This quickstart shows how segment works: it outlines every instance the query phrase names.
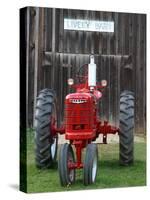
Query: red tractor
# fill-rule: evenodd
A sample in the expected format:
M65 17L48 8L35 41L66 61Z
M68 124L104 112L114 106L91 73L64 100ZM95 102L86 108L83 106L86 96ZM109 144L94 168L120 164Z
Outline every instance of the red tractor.
M46 168L51 167L56 160L58 141L58 134L65 134L65 138L68 142L61 145L58 160L58 168L61 186L66 186L73 183L75 180L75 170L83 168L83 183L86 185L95 183L98 165L98 153L97 144L93 143L102 133L103 137L103 143L107 144L107 134L119 134L120 152L119 151L120 159L120 164L127 165L133 163L133 147L134 109L134 97L132 92L126 90L121 93L120 98L120 104L119 127L111 126L108 121L102 122L99 116L98 102L102 99L102 89L107 86L107 81L102 79L101 83L96 83L96 65L94 62L94 56L90 55L90 64L86 64L80 68L80 72L84 70L84 74L78 76L80 83L74 84L74 79L68 79L68 84L76 91L67 95L65 99L65 109L64 124L59 128L57 124L58 120L57 117L57 104L56 95L54 91L50 89L45 89L40 92L37 101L35 116L35 139L36 149L35 154L37 167L42 168ZM84 159L82 153L84 148L86 149ZM74 157L74 151L75 149L75 156Z

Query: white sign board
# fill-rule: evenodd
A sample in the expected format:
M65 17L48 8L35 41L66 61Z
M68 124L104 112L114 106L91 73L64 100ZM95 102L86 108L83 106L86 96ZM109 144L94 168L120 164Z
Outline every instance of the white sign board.
M114 22L112 21L100 21L90 20L74 19L64 19L64 29L67 30L71 30L88 31L105 32L114 32Z

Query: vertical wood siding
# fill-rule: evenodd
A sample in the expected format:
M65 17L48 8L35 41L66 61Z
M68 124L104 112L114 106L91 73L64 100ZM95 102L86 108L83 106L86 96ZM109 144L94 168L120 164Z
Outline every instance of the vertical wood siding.
M127 89L134 91L135 95L135 107L136 133L145 133L146 125L146 14L119 13L113 12L90 11L84 10L58 9L47 8L39 8L39 28L38 32L35 32L36 17L36 8L31 8L26 8L30 10L30 12L27 23L29 23L30 36L27 43L29 46L29 55L28 94L28 98L29 126L32 126L33 114L33 104L36 92L37 92L46 87L55 89L57 94L60 117L63 121L64 99L69 90L67 83L67 79L70 77L75 78L77 71L82 64L89 63L89 55L94 53L97 66L97 80L106 79L108 82L108 86L104 92L104 96L100 102L100 115L102 119L106 119L118 126L119 99L120 91ZM96 32L68 30L64 30L64 18L101 20L108 21L114 21L115 28L113 33ZM37 91L34 91L35 53L35 52L39 54L37 69L38 73L37 82ZM35 40L38 33L39 46L36 50Z

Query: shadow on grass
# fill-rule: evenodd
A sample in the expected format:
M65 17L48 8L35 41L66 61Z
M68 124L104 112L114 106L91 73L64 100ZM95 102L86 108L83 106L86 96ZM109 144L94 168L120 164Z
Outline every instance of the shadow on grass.
M126 168L137 167L145 165L146 162L144 161L139 160L135 160L134 163L127 166L120 165L119 161L117 160L101 160L103 161L98 161L98 167L108 169L124 169Z
M144 161L139 160L135 160L134 164L127 166L122 166L120 165L118 160L104 160L98 162L98 173L97 180L95 186L98 186L99 184L100 188L107 188L120 187L137 186L146 185L146 162Z

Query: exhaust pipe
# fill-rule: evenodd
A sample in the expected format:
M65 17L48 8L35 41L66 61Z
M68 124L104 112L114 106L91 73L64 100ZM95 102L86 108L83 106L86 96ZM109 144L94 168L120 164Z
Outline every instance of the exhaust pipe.
M90 57L90 64L88 64L88 85L90 88L90 90L93 90L96 85L96 64L94 62L94 57L92 54Z

